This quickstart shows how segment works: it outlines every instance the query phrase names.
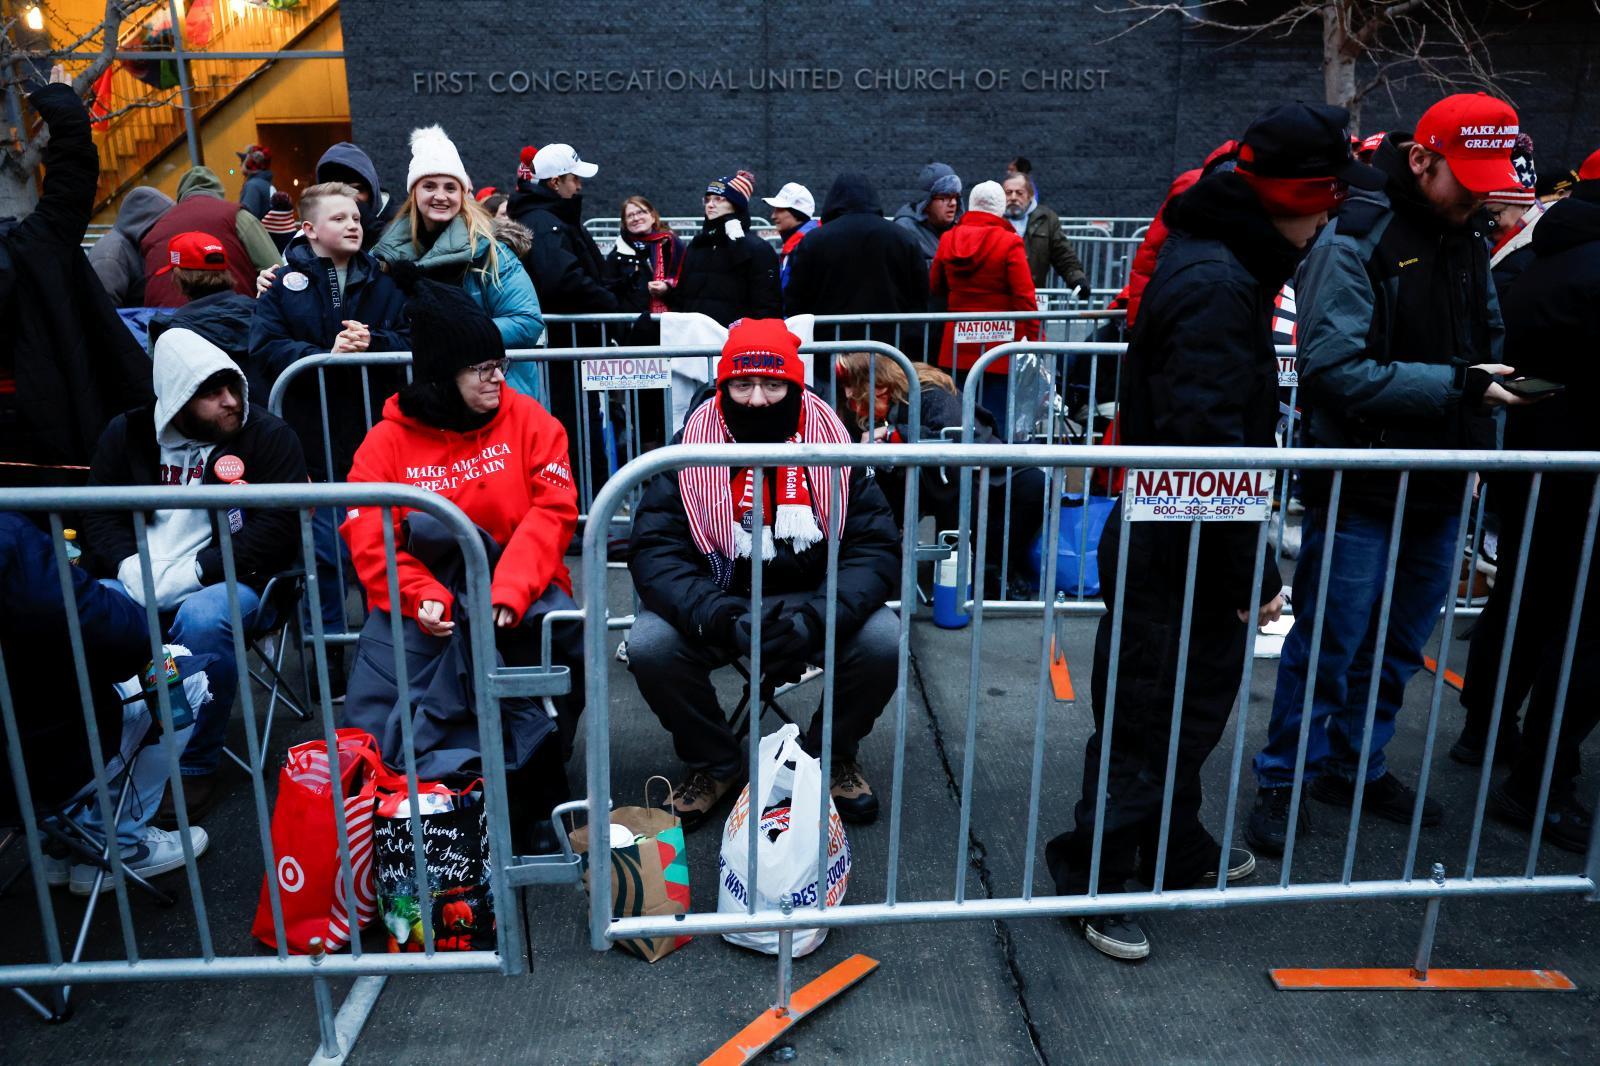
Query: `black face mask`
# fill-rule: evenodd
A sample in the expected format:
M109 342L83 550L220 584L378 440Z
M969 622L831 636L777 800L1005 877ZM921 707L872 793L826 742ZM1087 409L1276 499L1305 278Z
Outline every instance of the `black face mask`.
M407 385L398 392L398 402L403 414L436 428L461 433L471 432L484 427L499 411L477 412L468 407L453 379L445 382L420 382Z
M787 394L782 401L759 408L753 408L730 399L724 386L720 391L720 411L731 435L736 442L749 444L786 442L793 437L798 426L803 387L791 383Z

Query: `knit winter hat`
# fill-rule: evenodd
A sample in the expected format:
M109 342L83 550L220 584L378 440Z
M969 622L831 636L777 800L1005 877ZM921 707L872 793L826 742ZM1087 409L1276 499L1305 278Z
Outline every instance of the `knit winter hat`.
M1517 184L1502 190L1497 190L1486 197L1486 203L1509 204L1531 206L1536 202L1537 177L1533 154L1533 142L1527 133L1519 133L1512 154L1512 162L1516 172Z
M442 128L436 125L413 130L410 137L410 144L412 155L408 171L406 188L408 195L419 179L428 176L438 175L456 178L468 192L473 188L472 184L456 147Z
M271 152L265 146L258 144L251 144L243 151L235 153L241 162L242 168L247 174L259 171L270 169L271 163Z
M527 145L522 148L519 154L519 162L516 173L518 180L525 180L531 183L535 180L533 166L533 160L539 150L537 146Z
M963 188L961 180L954 170L949 165L939 162L932 162L923 167L919 175L918 186L925 194L924 201L936 195L959 195Z
M293 234L298 230L299 225L291 198L284 192L277 192L271 197L269 211L262 218L263 228L270 234Z
M747 170L739 170L735 175L722 177L709 183L705 191L705 195L718 195L730 200L738 214L747 214L749 207L749 202L754 190L754 174Z
M452 381L456 373L466 367L505 357L505 346L497 325L462 288L420 277L411 288L407 309L410 321L414 380L419 383L443 383Z
M969 195L968 210L988 213L997 216L1003 216L1006 204L1004 189L1000 184L991 180L981 182L974 186Z
M799 354L800 340L781 319L739 319L731 325L718 363L716 379L719 387L732 378L751 376L772 377L787 381L798 388L804 386L804 366Z

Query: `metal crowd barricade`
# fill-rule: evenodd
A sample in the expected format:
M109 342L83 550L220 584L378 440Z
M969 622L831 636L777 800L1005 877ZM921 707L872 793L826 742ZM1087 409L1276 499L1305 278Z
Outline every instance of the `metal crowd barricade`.
M614 241L622 234L622 221L620 217L596 217L585 220L583 225L597 242ZM675 235L685 240L691 239L700 232L705 220L703 215L690 216L663 216L661 221L669 226ZM773 230L773 225L768 219L752 215L750 232Z
M388 975L402 974L527 971L519 893L531 884L579 883L579 860L563 842L561 856L518 856L512 845L499 698L558 695L570 689L570 671L549 666L496 667L488 559L477 529L461 511L436 493L396 484L196 486L180 492L160 486L0 490L0 510L47 514L54 544L55 572L67 608L64 614L94 777L92 795L44 810L36 809L20 742L19 710L9 678L33 664L0 661L0 713L41 929L43 961L0 962L0 987L10 987L39 1013L59 1021L67 1012L69 987L82 983L269 977L312 979L324 1055L346 1052ZM429 515L449 532L462 554L467 603L458 604L458 617L466 618L490 848L489 885L493 894L496 950L437 951L431 907L422 906L423 948L418 953L365 952L356 928L347 953L291 955L286 947L284 895L302 887L286 880L273 843L268 797L282 760L265 760L248 663L230 514L294 509L314 637L310 648L320 686L320 735L333 766L339 763L312 534L311 509L334 505L379 508L383 523L389 602L400 603L393 518L398 509ZM149 958L130 902L130 876L118 848L99 841L102 865L114 891L122 954L82 959L98 893L92 893L74 950L64 951L58 925L60 907L46 880L42 843L78 803L97 804L104 832L115 840L117 822L89 677L96 649L77 613L62 517L100 510L131 513L144 584L142 595L152 661L163 662L163 632L152 579L148 515L173 508L203 510L211 515L221 555L236 664L260 859L277 951L261 955L247 925L214 931L209 915L204 871L242 858L216 838L207 867L196 863L174 736L173 699L165 685L156 685L159 750L175 806L197 954ZM346 916L358 914L356 880L339 773L333 773L330 799L338 842L339 885ZM430 899L418 807L412 803L409 829L419 899ZM409 705L402 617L390 614L399 703ZM416 750L410 715L402 715L404 777L411 794L418 795ZM327 978L362 977L336 1020ZM63 714L70 713L72 678L61 678ZM161 911L164 937L180 912ZM59 990L41 998L25 989L42 987ZM13 913L13 947L22 944Z
M1295 846L1306 778L1313 685L1306 685L1280 878L1273 885L1229 886L1227 864L1220 864L1213 884L1175 889L1164 884L1190 633L1187 620L1179 640L1155 880L1149 890L1102 894L1100 887L1110 757L1102 750L1095 804L1096 817L1086 894L1069 896L1040 893L1035 886L1055 604L1044 602L1031 751L976 751L984 708L979 675L987 602L981 594L970 599L971 666L953 883L936 899L905 900L901 888L910 621L902 611L890 770L886 884L874 901L828 905L825 891L792 906L757 908L761 833L750 833L746 905L741 911L619 918L611 916L610 867L602 834L590 834L591 946L601 951L620 939L779 931L780 1011L787 1006L788 951L794 930L958 920L1036 918L1293 903L1338 902L1559 894L1597 898L1600 843L1594 836L1576 868L1552 873L1549 855L1541 871L1539 829L1531 834L1525 864L1501 874L1479 869L1480 846L1506 671L1517 620L1514 606L1504 640L1488 752L1478 779L1467 852L1451 877L1423 854L1422 815L1439 721L1444 662L1433 679L1417 797L1402 865L1391 875L1362 879L1354 875L1364 791L1355 789L1339 875L1297 877ZM1578 626L1600 515L1600 453L1048 446L933 444L896 446L895 463L909 467L969 467L986 482L990 472L1009 467L1043 467L1054 481L1068 469L1087 467L1139 470L1331 471L1327 527L1335 529L1345 476L1396 471L1398 488L1381 603L1388 605L1394 590L1400 521L1413 472L1463 474L1455 553L1460 556L1472 499L1471 472L1530 472L1529 534L1543 477L1575 474L1590 486L1575 596L1569 615L1535 825L1542 825L1571 674ZM882 446L678 446L654 452L623 469L600 491L584 544L587 659L604 660L609 579L601 530L632 491L650 479L697 466L752 467L758 525L762 479L782 464L833 469L827 491L838 501L843 467L867 467L881 460ZM1017 835L1025 841L1021 884L977 900L966 897L974 767L978 759L1026 759L1031 767L1025 820ZM594 825L607 819L612 783L609 718L613 704L606 670L587 673L588 819ZM826 884L834 661L838 646L836 586L829 580L824 620L822 729L817 884ZM1220 848L1230 854L1252 707L1255 626L1248 627L1232 718L1227 799ZM1126 520L1114 530L1119 546L1102 735L1114 738L1131 525ZM751 558L752 677L760 676L761 560ZM1357 782L1369 764L1380 669L1373 668L1367 693ZM1179 519L1188 529L1188 573L1173 595L1193 604L1201 520ZM1269 523L1258 520L1250 603L1259 602ZM900 602L911 602L913 576L910 527L903 533ZM1415 969L1426 973L1437 907L1430 904ZM759 729L750 730L751 795L760 795ZM1320 617L1313 627L1309 676L1316 677L1322 630ZM1316 600L1326 603L1332 552L1321 564ZM1454 600L1447 600L1441 660L1450 652ZM836 537L829 537L829 574L835 573ZM1052 532L1060 525L1059 505L1046 522ZM1524 578L1519 564L1513 604ZM918 479L906 480L909 497Z

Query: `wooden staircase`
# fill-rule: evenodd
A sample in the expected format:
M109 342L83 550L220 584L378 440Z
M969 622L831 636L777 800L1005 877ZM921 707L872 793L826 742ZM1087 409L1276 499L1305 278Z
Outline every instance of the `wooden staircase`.
M100 176L95 207L97 211L142 181L148 169L170 151L186 139L181 90L177 85L162 90L136 78L120 63L113 68L108 110L114 114L104 130L97 128L95 136L100 156ZM266 52L289 50L312 29L339 10L338 0L305 0L288 10L274 10L241 0L212 0L211 33L203 48L185 39L185 51ZM272 60L238 59L188 59L188 68L197 129L208 115L272 66ZM119 45L126 50L144 50L145 18L125 31ZM195 8L193 0L179 10Z

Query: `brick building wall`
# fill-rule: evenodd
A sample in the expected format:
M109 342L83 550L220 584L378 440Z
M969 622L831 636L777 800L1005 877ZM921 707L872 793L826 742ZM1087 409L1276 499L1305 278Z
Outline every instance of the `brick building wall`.
M1163 20L1119 37L1127 18L1098 12L1099 0L1020 0L995 8L933 0L896 6L859 0L698 5L641 0L573 6L491 0L346 0L341 4L354 131L391 183L404 181L411 126L439 121L456 141L477 184L508 186L520 145L567 141L602 169L586 190L586 215L614 215L623 196L643 192L667 214L696 214L705 182L743 166L756 172L758 197L798 179L821 199L842 168L866 171L889 212L908 198L920 165L935 158L952 164L967 184L1002 175L1007 158L1020 153L1032 159L1043 200L1064 214L1150 214L1169 180L1274 101L1321 98L1320 43L1315 32L1241 42ZM1600 143L1600 109L1581 87L1600 78L1600 21L1588 4L1550 1L1495 41L1497 67L1525 73L1511 91L1542 159L1575 163ZM1387 96L1369 100L1361 124L1366 131L1407 125L1437 94L1420 84L1398 95L1399 116ZM771 88L772 70L789 71L787 88Z

